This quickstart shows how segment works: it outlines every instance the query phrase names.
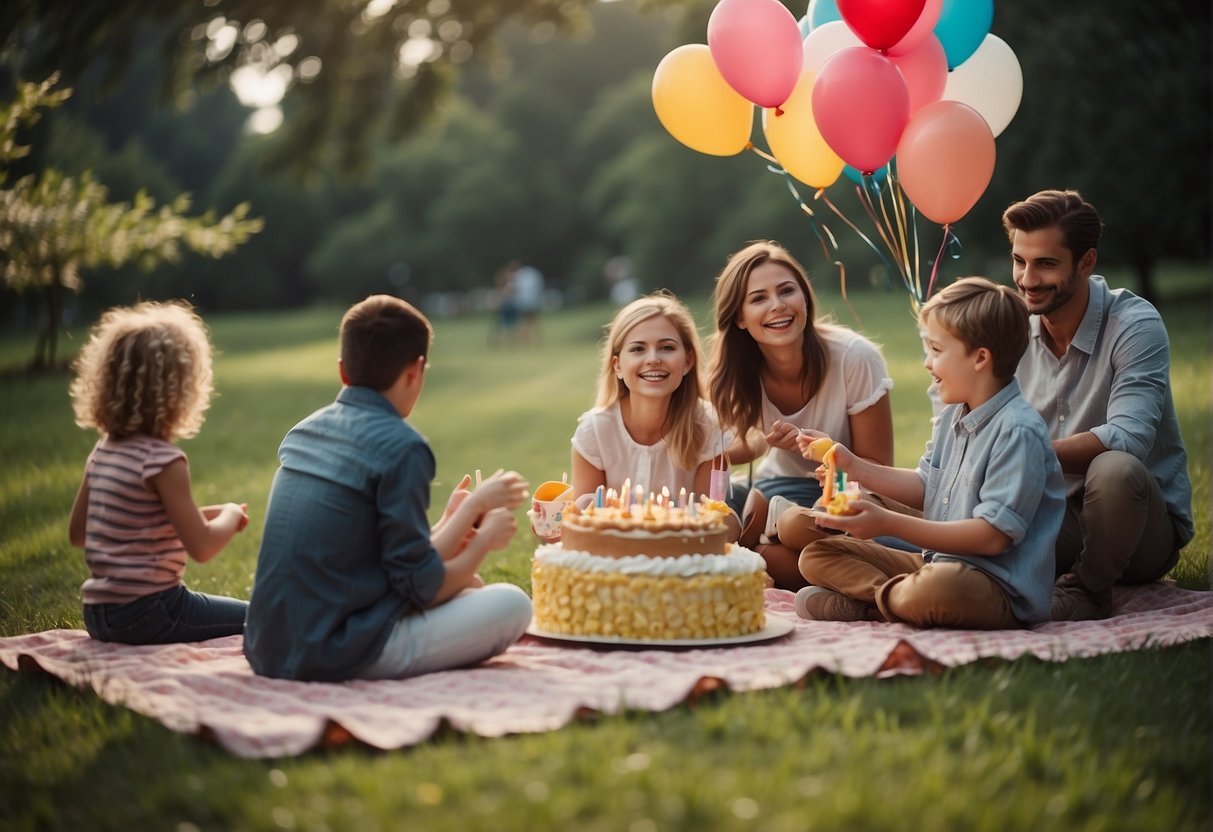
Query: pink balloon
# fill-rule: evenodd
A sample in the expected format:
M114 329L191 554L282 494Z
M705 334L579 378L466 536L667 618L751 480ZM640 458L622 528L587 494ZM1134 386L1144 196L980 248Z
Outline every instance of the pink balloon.
M943 0L926 0L921 15L907 34L887 51L890 56L905 54L919 45L926 36L932 34L941 13Z
M763 107L777 108L790 96L799 79L803 61L802 39L797 21L788 9L777 0L720 0L712 12L707 27L708 45L715 63L721 75L731 87L748 100Z
M887 164L894 154L898 141L909 119L909 93L902 75L891 61L872 49L864 47L852 47L833 54L821 67L812 90L812 108L818 128L829 146L847 163L861 172L870 174Z
M900 55L889 55L889 59L894 63L904 78L910 97L910 113L911 117L925 105L941 98L948 81L948 73L946 52L936 36L930 34L913 50Z
M925 217L941 225L952 224L966 215L986 189L992 177L996 157L994 137L984 118L974 108L956 101L942 100L927 105L911 118L896 148L898 177L906 196Z
M925 0L837 0L836 4L842 18L866 45L874 49L887 50L903 39L913 28L923 12Z

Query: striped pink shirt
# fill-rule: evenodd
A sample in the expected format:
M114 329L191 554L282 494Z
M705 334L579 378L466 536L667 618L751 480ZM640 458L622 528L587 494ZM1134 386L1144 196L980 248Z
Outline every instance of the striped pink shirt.
M185 452L170 442L143 436L120 440L104 438L97 443L86 464L85 475L89 492L84 551L91 577L81 585L84 604L124 603L180 585L188 554L169 520L159 496L147 485L147 481L177 459L185 459Z

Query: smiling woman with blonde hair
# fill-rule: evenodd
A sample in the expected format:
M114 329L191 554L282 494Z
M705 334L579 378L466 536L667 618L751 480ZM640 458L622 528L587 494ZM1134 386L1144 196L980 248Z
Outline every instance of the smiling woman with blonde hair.
M671 294L661 292L632 301L614 316L604 342L600 383L595 407L582 415L572 441L573 484L576 495L590 494L599 486L621 488L625 478L649 491L659 493L664 485L674 496L684 489L687 493L708 494L714 458L718 457L731 439L722 433L704 397L700 371L702 350L692 315L685 305Z

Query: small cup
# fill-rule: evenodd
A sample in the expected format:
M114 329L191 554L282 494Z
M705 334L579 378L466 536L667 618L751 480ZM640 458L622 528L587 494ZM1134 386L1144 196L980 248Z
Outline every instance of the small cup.
M566 482L549 481L541 484L535 489L532 502L532 508L527 514L534 534L541 540L548 543L557 542L561 536L560 527L564 510L572 502L573 494L572 486Z

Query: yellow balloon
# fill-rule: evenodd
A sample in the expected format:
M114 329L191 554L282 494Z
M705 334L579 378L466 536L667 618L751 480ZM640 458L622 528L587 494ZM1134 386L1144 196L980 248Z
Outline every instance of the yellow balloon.
M696 151L709 155L726 156L736 155L748 147L753 121L753 105L728 85L715 65L708 46L703 44L688 44L676 48L664 57L653 74L652 95L655 111L663 127L677 140Z
M820 133L812 111L812 89L817 73L811 69L804 69L791 95L782 106L779 115L772 109L763 109L763 129L771 152L787 172L798 180L815 188L824 188L835 183L846 164L829 146Z

